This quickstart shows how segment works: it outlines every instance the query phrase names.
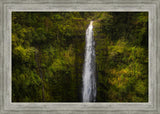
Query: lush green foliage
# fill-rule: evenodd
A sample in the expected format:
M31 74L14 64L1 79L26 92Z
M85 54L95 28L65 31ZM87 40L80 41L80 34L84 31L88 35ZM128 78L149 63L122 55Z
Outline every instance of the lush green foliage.
M49 102L77 102L81 101L82 74L84 58L85 38L85 32L90 21L90 20L94 20L94 36L96 43L96 63L97 85L97 102L144 102L148 101L148 13L138 13L128 12L124 13L108 12L59 12L13 12L12 15L12 102L38 102L42 101Z

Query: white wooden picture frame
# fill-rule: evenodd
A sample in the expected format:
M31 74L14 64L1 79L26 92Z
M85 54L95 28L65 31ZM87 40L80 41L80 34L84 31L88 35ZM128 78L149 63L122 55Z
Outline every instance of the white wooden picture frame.
M106 113L109 114L160 114L160 18L160 0L101 0L0 0L0 114L51 114L56 113L54 114L60 113L64 114L66 113L71 114L82 113L89 114L87 113L94 114ZM107 11L126 12L141 12L145 11L149 13L149 29L148 33L149 39L149 65L148 69L149 73L148 75L149 79L149 101L145 103L138 102L134 103L133 102L117 103L108 102L104 103L65 103L61 102L57 103L48 103L44 102L34 103L12 103L11 98L11 77L12 79L11 72L11 41L11 13L14 11L21 11L25 12L34 11L34 12L38 11L45 12L45 11L49 12L56 11L60 12L63 11L87 11L91 12L94 11L104 11L109 12Z

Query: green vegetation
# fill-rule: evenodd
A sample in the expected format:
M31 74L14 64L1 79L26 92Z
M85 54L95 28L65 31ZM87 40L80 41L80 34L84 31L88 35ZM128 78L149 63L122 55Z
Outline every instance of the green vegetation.
M148 12L122 12L124 13L116 12L59 12L13 12L12 15L12 101L15 102L81 102L82 74L84 60L85 34L87 28L90 20L94 20L94 36L96 44L96 64L97 86L97 102L148 102Z

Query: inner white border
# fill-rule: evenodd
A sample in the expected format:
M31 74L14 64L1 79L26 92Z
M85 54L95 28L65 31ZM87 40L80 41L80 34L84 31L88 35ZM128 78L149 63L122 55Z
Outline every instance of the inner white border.
M84 5L78 4L47 4L5 4L4 15L4 21L5 21L4 26L4 34L5 38L4 42L5 44L9 44L10 46L6 48L4 48L4 52L6 55L10 55L11 56L5 58L9 61L4 61L7 69L6 68L4 79L5 77L5 90L4 95L5 99L4 104L4 108L7 110L98 110L150 110L154 110L155 108L156 99L155 98L156 94L154 93L156 88L154 81L156 77L154 69L150 67L152 66L153 68L155 61L153 60L156 53L152 52L151 54L151 50L155 49L154 44L155 46L155 30L156 32L155 24L155 20L154 16L156 15L155 12L154 5L145 5L143 6L139 4L86 4L82 4ZM79 102L69 103L60 102L56 103L46 102L26 103L19 102L13 103L11 100L11 75L12 77L11 68L11 58L12 60L11 53L11 13L16 11L19 12L62 12L74 11L91 12L95 12L93 11L100 12L104 11L107 12L144 12L142 11L148 12L149 16L149 32L148 30L149 36L149 45L149 55L148 53L149 61L149 76L148 74L149 82L148 86L149 91L148 95L149 99L149 103L125 102L121 103L113 102L107 102L99 103L101 102L91 103L83 103Z

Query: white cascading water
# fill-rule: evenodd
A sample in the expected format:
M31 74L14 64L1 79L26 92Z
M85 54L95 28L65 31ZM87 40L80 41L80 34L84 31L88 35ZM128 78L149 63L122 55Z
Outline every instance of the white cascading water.
M82 96L83 102L95 102L96 100L96 83L95 66L95 50L94 45L95 47L95 42L93 36L93 21L91 21L89 26L86 31L86 38L85 55L85 62L83 68L83 85Z

